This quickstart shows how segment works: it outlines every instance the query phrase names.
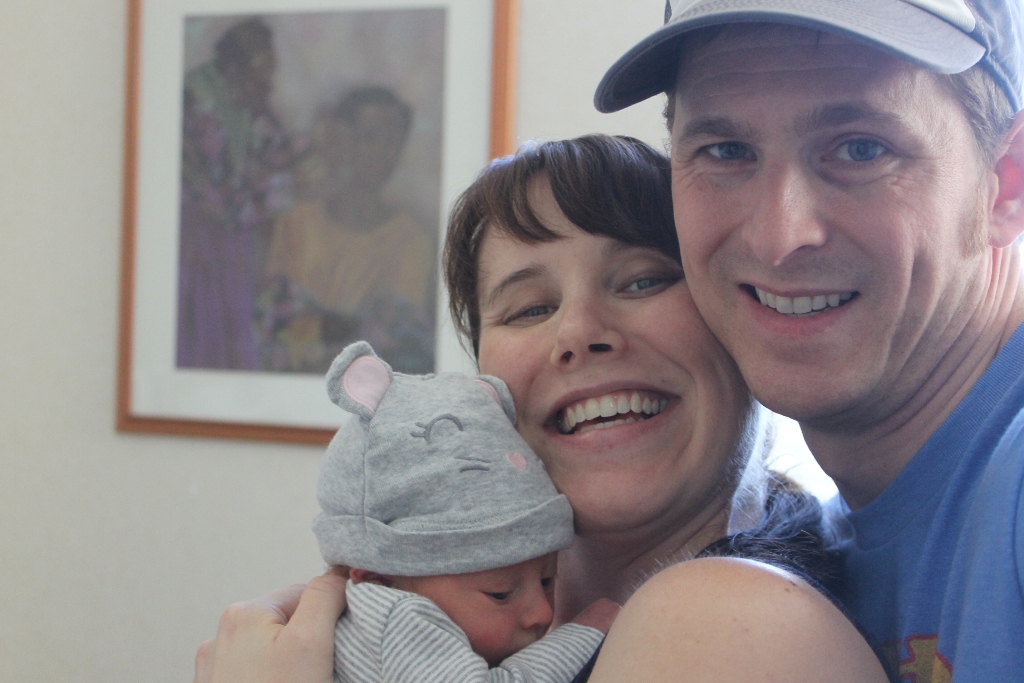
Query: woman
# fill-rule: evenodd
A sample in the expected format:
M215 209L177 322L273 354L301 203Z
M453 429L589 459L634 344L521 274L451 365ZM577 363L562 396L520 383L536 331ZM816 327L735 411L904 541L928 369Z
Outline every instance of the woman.
M445 264L454 317L475 351L482 372L499 376L508 384L519 410L518 427L574 507L577 542L560 556L555 608L556 622L567 621L598 597L627 602L594 669L592 681L643 680L785 680L884 681L886 677L872 651L838 609L814 587L830 580L833 556L823 548L819 506L809 497L760 478L761 416L734 363L701 322L683 278L672 220L668 160L634 139L594 136L533 146L492 165L462 197L450 222ZM311 659L323 656L323 630L342 599L333 588L324 600L302 598L293 631L285 613L273 622L256 606L239 607L226 615L215 643L197 657L197 681L232 680L204 676L237 651L268 660L292 681L330 680L329 664L310 675ZM319 654L298 655L292 639L308 637ZM312 585L315 592L332 583L330 576ZM306 617L320 609L322 623ZM280 633L270 646L263 637ZM758 562L715 555L759 558Z

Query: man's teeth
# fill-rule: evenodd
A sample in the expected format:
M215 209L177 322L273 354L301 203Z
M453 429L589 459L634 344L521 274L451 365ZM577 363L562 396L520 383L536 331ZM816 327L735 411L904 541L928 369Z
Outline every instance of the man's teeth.
M761 303L776 310L777 312L788 315L801 315L837 307L852 298L854 292L847 292L813 296L791 297L778 296L755 287L756 294Z
M579 402L565 408L561 422L562 431L568 433L581 424L577 432L582 432L590 429L605 428L633 422L660 413L668 403L667 399L639 395L638 391L630 394L611 394ZM623 419L583 424L593 420L612 417L617 415L628 415Z

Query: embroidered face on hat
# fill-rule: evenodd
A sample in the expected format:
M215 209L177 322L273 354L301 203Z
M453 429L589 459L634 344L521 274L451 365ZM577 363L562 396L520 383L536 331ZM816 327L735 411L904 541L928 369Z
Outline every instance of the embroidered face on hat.
M327 562L390 574L411 576L471 572L514 564L569 546L573 537L571 511L564 496L558 494L539 460L515 430L515 408L507 388L499 378L445 373L434 375L406 375L394 372L362 341L343 350L328 373L328 393L335 403L354 415L329 445L318 485L318 497L323 511L313 526Z

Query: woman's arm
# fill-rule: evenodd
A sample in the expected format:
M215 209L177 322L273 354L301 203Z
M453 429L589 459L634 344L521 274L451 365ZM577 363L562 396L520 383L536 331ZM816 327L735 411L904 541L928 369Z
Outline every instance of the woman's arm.
M334 626L345 607L345 578L343 570L333 569L304 586L298 585L278 591L260 599L230 606L222 615L215 638L204 643L197 652L195 683L333 683Z
M637 680L685 682L762 681L857 683L885 683L888 679L876 656L852 623L828 600L807 583L785 571L758 562L733 558L704 558L678 564L654 576L630 598L613 625L590 679L591 683Z

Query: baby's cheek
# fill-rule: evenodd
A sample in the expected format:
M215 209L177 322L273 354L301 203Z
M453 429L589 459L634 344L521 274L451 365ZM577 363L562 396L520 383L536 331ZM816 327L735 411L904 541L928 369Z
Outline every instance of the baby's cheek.
M473 622L469 627L463 626L472 647L475 652L486 659L490 666L494 666L532 642L532 638L527 642L520 642L522 638L517 639L514 625L511 619L480 619Z

